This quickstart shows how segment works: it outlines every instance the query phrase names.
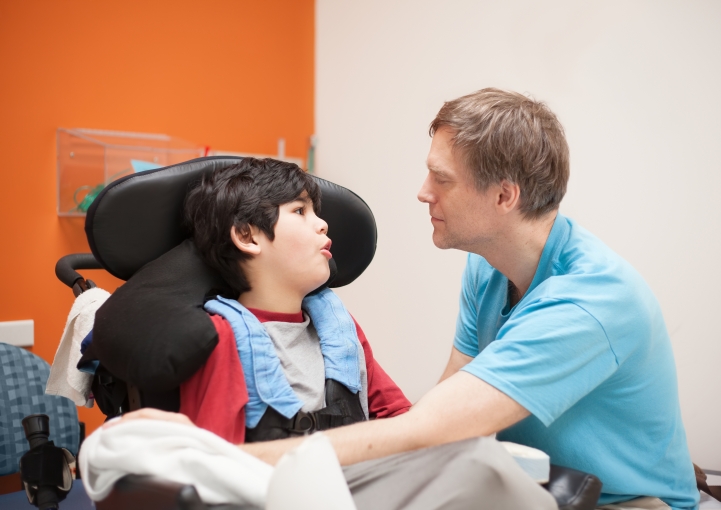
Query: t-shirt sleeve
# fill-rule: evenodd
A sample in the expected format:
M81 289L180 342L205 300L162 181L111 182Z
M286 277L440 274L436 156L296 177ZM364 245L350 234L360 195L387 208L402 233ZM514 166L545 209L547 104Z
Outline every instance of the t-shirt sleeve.
M367 372L368 388L368 410L371 418L386 418L396 416L406 412L410 409L411 404L402 391L386 373L375 359L370 345L358 323L354 320L357 334L364 351Z
M218 335L218 343L205 363L198 371L180 386L180 412L190 418L196 426L210 431L235 444L243 443L245 438L245 412L244 407L248 401L248 395L242 368L236 346L234 334L229 323L219 315L209 315Z
M477 296L478 291L477 286L478 282L477 271L470 254L462 277L462 284L460 296L459 313L457 317L456 330L454 340L454 347L462 353L468 356L476 356L479 351L478 343L477 322L478 313L477 306L478 301Z
M543 299L531 303L516 311L499 332L497 337L462 370L478 377L512 398L548 426L578 401L601 384L617 370L618 363L602 325L587 311L575 304L567 301L551 299Z

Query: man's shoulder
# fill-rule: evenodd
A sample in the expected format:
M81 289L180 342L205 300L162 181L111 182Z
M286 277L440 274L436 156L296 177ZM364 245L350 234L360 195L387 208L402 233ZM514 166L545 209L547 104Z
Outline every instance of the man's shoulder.
M542 300L573 303L602 325L612 343L630 332L635 332L632 336L637 339L643 338L663 324L663 319L660 306L651 289L637 270L594 235L569 219L570 231L566 241L557 253L552 274L536 287L527 297L528 304Z
M616 289L632 289L650 291L639 272L627 261L607 245L599 238L572 220L564 217L563 220L568 222L568 234L561 245L556 248L552 263L552 271L539 287L551 287L555 293L562 292L566 287L574 295L579 292L584 293L597 293L600 287L610 290Z
M568 234L556 251L554 259L554 265L556 270L566 273L598 272L610 268L615 269L620 266L632 268L621 256L614 251L597 236L570 218L561 217L568 225Z

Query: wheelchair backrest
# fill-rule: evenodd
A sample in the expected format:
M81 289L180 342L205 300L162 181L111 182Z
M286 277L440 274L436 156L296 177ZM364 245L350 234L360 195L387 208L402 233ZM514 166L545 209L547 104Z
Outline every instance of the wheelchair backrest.
M237 163L242 158L221 156L200 158L168 167L132 174L109 184L96 198L87 212L85 228L90 247L94 256L109 273L123 280L127 280L146 263L156 259L183 241L188 236L182 224L183 203L188 190L205 173ZM328 223L328 234L333 242L333 259L337 267L337 273L329 287L340 287L351 283L368 267L375 253L377 234L374 217L366 203L354 193L343 187L314 176L322 192L320 217Z
M87 212L86 233L95 259L114 276L129 281L115 292L97 312L92 343L82 360L99 360L102 368L93 381L93 391L103 412L109 416L142 406L150 406L177 411L177 387L203 364L217 343L217 334L203 308L203 303L209 292L226 286L217 272L204 264L185 232L182 222L184 200L188 190L203 174L237 163L241 158L210 156L164 168L131 175L112 183L101 192ZM347 285L357 278L371 262L375 252L377 235L374 217L362 199L342 186L314 177L321 190L321 208L318 215L328 223L328 235L333 241L330 278L326 285L332 287Z

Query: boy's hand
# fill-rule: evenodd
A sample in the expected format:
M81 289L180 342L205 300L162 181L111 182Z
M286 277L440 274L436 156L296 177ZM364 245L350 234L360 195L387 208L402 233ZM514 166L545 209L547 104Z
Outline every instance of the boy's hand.
M136 419L152 419L172 422L195 426L189 418L183 414L163 411L151 408L143 408L136 411L124 414L121 418L110 420L101 427L105 429L126 421Z

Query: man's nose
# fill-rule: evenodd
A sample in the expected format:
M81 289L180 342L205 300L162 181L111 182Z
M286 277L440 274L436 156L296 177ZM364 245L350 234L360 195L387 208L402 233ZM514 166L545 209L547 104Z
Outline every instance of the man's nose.
M426 177L417 195L418 200L423 203L431 203L433 200L433 196L431 191L428 177Z

